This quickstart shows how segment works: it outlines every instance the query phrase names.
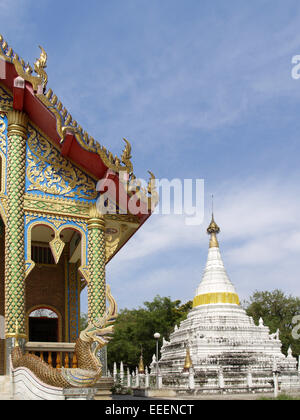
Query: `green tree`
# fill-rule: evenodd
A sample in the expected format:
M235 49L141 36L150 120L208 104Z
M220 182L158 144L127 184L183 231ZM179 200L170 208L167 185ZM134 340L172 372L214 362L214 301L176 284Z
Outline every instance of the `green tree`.
M129 367L132 371L138 364L142 348L145 367L151 363L152 357L156 350L156 342L153 336L155 332L159 332L161 336L159 343L161 347L163 336L166 340L174 328L175 324L179 324L186 316L189 310L192 306L192 301L182 306L179 300L173 301L168 297L164 297L156 296L152 302L145 302L142 308L130 310L126 309L122 310L118 316L115 326L114 336L112 340L108 345L108 365L111 370L114 362L123 361L125 367Z
M300 315L300 298L291 296L292 295L287 296L283 291L277 289L271 292L267 291L255 291L248 301L244 301L243 305L248 315L253 317L254 321L258 324L259 318L262 317L264 324L270 328L270 333L274 333L279 327L280 335L280 339L282 343L282 350L284 354L287 354L288 347L291 345L294 357L300 356L300 339L294 339L292 336L292 331L295 326L292 322L293 317L296 315Z
M80 316L80 331L82 331L87 328L88 324L88 315L85 313L81 313Z

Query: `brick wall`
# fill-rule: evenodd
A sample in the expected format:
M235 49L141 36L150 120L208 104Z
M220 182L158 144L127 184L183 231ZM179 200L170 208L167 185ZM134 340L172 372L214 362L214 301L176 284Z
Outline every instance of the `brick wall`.
M58 265L49 266L41 265L36 265L27 278L25 288L26 292L26 314L32 308L38 305L44 305L55 309L60 314L61 328L61 340L65 342L65 280L64 253ZM0 316L5 316L4 274L4 261L5 263L4 252L5 248L4 243L4 235L0 235ZM5 344L4 340L0 338L0 375L4 375L4 354Z
M62 326L61 330L62 334L61 339L65 342L65 279L64 256L62 254L59 264L51 266L37 265L35 267L26 279L26 314L32 308L38 305L45 305L55 309L60 315L61 322Z

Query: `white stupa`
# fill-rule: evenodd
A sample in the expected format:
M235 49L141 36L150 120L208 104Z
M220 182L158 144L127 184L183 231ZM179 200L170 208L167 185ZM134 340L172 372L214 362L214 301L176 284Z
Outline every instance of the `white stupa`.
M297 361L292 357L290 349L287 358L281 351L281 344L278 331L271 335L268 327L263 325L263 321L261 318L258 327L240 305L237 293L226 272L221 256L217 236L220 231L212 215L212 220L207 230L210 237L208 256L202 279L197 289L193 302L193 308L179 327L175 326L174 332L170 336L170 341L163 340L159 365L162 375L166 377L179 376L184 370L192 365L199 384L204 385L208 383L212 385L218 383L218 372L222 371L222 375L229 382L237 384L245 382L249 371L261 383L272 378L272 371L275 363L283 371L296 371Z

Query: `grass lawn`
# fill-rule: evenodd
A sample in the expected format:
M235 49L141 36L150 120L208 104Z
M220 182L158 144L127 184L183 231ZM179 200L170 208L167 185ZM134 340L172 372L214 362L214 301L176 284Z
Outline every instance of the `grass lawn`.
M264 397L258 398L261 400L300 400L300 395L297 396L293 395L282 394L277 397L278 398L270 397Z

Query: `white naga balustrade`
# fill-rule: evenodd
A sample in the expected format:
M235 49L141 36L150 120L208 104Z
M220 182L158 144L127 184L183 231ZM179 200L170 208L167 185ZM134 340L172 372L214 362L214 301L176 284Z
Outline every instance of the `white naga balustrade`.
M152 387L155 388L155 380L156 374L150 374L149 369L146 365L145 369L145 373L139 373L138 367L130 373L130 369L127 367L125 374L124 365L122 361L118 363L114 362L113 374L114 384L120 383L123 387L132 388L148 388ZM160 387L162 387L162 378L160 380ZM119 364L119 369L117 368ZM161 378L161 374L160 377Z

